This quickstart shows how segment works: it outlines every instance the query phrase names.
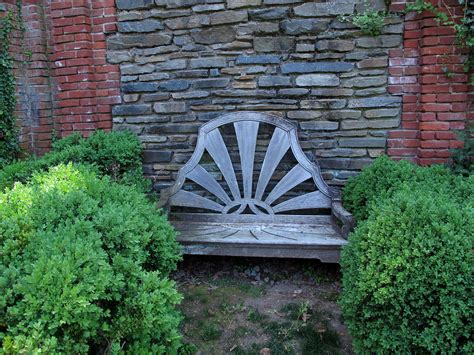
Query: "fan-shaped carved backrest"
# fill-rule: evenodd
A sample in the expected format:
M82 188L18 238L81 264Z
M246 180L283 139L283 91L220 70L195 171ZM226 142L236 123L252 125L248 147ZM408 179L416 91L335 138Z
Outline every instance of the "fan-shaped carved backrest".
M252 112L230 113L213 120L201 127L196 148L191 158L180 170L175 184L162 192L159 206L178 206L204 209L225 214L239 214L249 210L256 214L275 214L294 210L331 208L331 197L336 197L336 192L329 187L322 178L319 167L315 164L309 161L299 145L295 125L288 121L273 115ZM220 127L229 124L234 126L239 154L242 179L241 191L230 155L221 133ZM263 123L275 126L257 178L255 178L254 164L259 126ZM264 195L270 180L283 157L290 149L297 162L266 195ZM222 174L229 192L228 194L212 174L199 164L206 150L209 154ZM286 193L311 177L317 190L302 194L279 203L274 203ZM216 198L210 199L183 189L183 185L186 178L193 181L211 193Z

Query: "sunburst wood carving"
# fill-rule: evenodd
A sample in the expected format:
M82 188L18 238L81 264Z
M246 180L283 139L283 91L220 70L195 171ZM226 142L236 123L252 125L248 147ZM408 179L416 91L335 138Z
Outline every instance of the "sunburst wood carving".
M239 214L249 210L258 215L265 214L272 215L297 210L331 208L332 199L338 194L326 184L321 175L319 167L308 159L299 146L295 125L288 121L272 115L250 112L225 115L201 127L195 152L185 166L179 171L176 183L162 193L161 206L178 206L204 209L223 214ZM234 167L227 147L221 134L220 127L231 123L235 130L239 154L242 177L242 192L239 186ZM259 127L263 122L275 126L255 185L254 181L255 171L255 154ZM290 149L298 163L265 195L268 185L276 169L283 157ZM230 196L212 174L199 164L206 150L221 172ZM315 191L307 193L276 203L278 199L303 182L311 178L315 183ZM213 200L183 189L185 179L192 180L215 196Z

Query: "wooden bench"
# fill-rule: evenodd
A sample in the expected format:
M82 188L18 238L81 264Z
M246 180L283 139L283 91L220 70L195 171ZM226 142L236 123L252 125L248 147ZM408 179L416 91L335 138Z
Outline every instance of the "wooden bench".
M342 206L338 191L328 186L323 179L318 165L311 162L303 152L297 138L296 126L291 122L273 115L251 112L239 112L225 115L208 122L200 128L196 148L190 160L180 169L175 183L169 188L162 190L159 206L165 209L178 234L178 240L183 246L185 254L268 257L313 258L326 262L338 262L341 246L346 243L347 234L353 229L353 218ZM293 166L282 173L277 169L283 157L293 153ZM206 170L206 163L202 162L205 155L218 167L217 171ZM312 191L299 193L294 192L309 179ZM224 138L234 135L236 142L234 149L228 149ZM263 126L271 128L266 130L268 140L258 138ZM185 181L200 187L191 189L186 187ZM257 159L257 149L263 159L260 163ZM269 184L275 174L274 183ZM260 149L263 141L265 150ZM222 132L232 132L226 135Z

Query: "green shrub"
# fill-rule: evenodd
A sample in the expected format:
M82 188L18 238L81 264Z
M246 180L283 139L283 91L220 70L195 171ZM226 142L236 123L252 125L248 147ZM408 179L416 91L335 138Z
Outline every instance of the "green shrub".
M359 174L348 181L343 191L343 198L344 206L353 214L357 221L361 221L367 219L372 206L380 201L389 197L405 183L413 185L430 185L433 191L443 190L450 193L453 198L460 201L464 200L469 196L467 191L474 193L474 187L471 188L465 183L463 178L452 174L449 169L440 165L436 165L429 167L420 167L404 160L396 162L385 156L381 156Z
M88 138L84 138L77 132L54 143L52 151L39 158L33 157L27 160L16 162L5 167L0 173L0 192L7 187L12 187L15 182L27 182L34 172L47 170L51 166L63 163L73 162L94 165L100 174L109 176L112 181L118 182L128 185L135 185L143 191L148 191L150 187L150 182L143 178L141 158L142 149L139 139L132 133L127 131L106 133L102 131L96 131Z
M353 337L354 349L359 353L474 353L474 295L473 291L474 253L474 203L472 195L459 204L446 190L436 191L429 186L406 184L398 187L391 197L381 201L370 212L368 219L360 224L349 237L349 243L342 251L343 290L341 304L346 323ZM463 181L459 191L470 191L474 179Z
M145 196L134 188L113 183L109 177L99 178L89 166L76 166L69 164L51 168L48 172L35 173L27 184L20 183L0 194L0 297L0 339L6 353L96 353L100 352L153 353L176 353L180 345L179 325L180 316L174 307L181 299L168 275L180 257L173 229L165 218Z

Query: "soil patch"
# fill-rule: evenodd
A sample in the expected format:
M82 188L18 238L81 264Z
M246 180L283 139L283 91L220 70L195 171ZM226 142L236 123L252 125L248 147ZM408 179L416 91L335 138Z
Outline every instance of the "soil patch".
M341 312L337 302L340 292L340 273L338 265L322 263L312 260L206 257L186 256L173 276L184 298L180 307L184 316L183 332L185 341L195 346L198 354L352 354L351 341L346 328L342 322Z

